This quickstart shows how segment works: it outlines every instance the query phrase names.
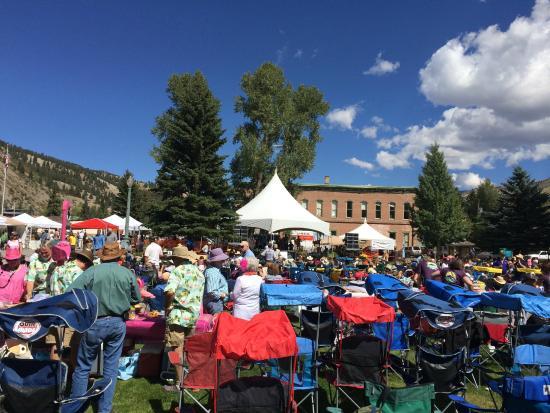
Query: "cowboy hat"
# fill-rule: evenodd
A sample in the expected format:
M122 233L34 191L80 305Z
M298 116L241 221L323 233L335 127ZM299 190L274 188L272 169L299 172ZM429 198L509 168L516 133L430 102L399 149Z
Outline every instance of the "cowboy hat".
M515 257L522 260L524 259L524 256L521 254L517 254Z
M216 248L211 251L210 256L208 259L208 262L213 262L224 261L230 258L225 254L221 248Z
M115 242L111 242L113 243L106 243L98 255L101 260L104 261L109 261L114 260L119 258L123 255L124 251L120 248L119 244Z
M75 255L80 261L84 261L83 260L90 262L88 263L93 263L94 258L93 255L92 251L88 249L82 249L84 250L79 250L75 251Z
M52 258L54 261L67 260L70 256L71 252L71 248L69 243L66 241L61 241L56 244L56 245L52 247L51 252L52 250Z
M17 260L21 258L21 253L19 249L20 248L7 248L5 251L4 258L7 260Z
M506 280L500 275L493 278L493 282L498 283L496 284L502 285L506 284Z
M194 251L190 251L187 247L183 246L178 246L174 248L172 253L172 257L175 258L185 259L193 262L194 261L198 260L198 256Z

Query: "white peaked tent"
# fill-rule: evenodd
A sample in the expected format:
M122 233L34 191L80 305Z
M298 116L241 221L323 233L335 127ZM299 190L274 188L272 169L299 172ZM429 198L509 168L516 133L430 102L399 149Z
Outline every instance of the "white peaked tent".
M329 224L321 220L309 212L299 204L297 200L289 193L282 183L276 172L274 176L262 191L253 199L237 211L240 218L239 225L247 227L261 228L271 233L286 229L303 229L312 230L327 235L329 234Z
M30 215L26 213L24 213L14 217L14 219L22 223L26 226L32 226L34 221L34 218Z
M62 225L59 223L48 218L44 216L39 216L34 218L32 223L31 226L42 228L53 229L60 229Z
M119 227L120 231L125 229L125 218L119 216L114 214L104 219L103 220ZM148 230L141 222L137 220L130 216L129 219L129 231L133 231Z
M359 241L371 241L371 249L390 250L395 250L395 240L391 238L384 235L377 231L372 227L364 220L363 224L353 230L347 232L352 233L359 234Z

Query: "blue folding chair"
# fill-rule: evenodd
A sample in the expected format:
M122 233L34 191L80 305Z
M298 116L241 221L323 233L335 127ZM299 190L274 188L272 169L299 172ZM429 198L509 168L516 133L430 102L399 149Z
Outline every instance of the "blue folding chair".
M302 337L297 337L298 351L298 355L296 361L297 365L294 375L294 391L307 392L299 401L296 397L298 409L304 401L310 398L312 405L312 412L318 412L318 366L315 361L315 342L310 339ZM283 367L278 360L269 360L270 369L267 376L278 379L282 382L286 383L290 382L288 369Z

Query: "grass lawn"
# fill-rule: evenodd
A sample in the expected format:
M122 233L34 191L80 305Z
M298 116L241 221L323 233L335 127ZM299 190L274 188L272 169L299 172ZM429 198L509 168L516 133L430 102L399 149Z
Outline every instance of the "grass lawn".
M168 393L163 391L161 382L151 382L146 379L140 378L136 378L126 381L118 381L114 402L114 412L119 413L137 413L152 412L157 413L173 411L173 407L177 405L178 399L177 393ZM466 397L469 401L484 407L494 407L488 391L482 388L477 389L469 385L467 391ZM325 407L331 405L328 401L328 385L325 380L321 380L321 388L319 397L320 401L320 406L319 413L325 413ZM397 376L390 375L390 384L397 386L402 386L403 384ZM344 412L353 412L354 410L349 402L342 405ZM310 404L307 400L303 405L304 407L304 412L311 412ZM362 400L361 392L355 392L356 400ZM192 402L186 398L186 402ZM296 394L299 398L300 393ZM198 396L203 393L197 393ZM197 412L201 410L196 409Z

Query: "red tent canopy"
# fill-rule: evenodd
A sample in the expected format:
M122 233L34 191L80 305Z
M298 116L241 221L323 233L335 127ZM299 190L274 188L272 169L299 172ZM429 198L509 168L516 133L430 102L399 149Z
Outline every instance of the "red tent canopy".
M395 319L395 312L392 307L376 297L344 297L328 296L327 301L327 308L334 313L339 320L360 324L378 322L393 322Z
M261 312L249 320L236 318L227 313L220 313L214 332L213 352L217 360L226 359L234 359L263 360L288 357L297 355L298 351L294 329L283 310Z
M71 229L111 229L117 231L119 229L117 226L98 218L93 218L87 220L72 224L71 225Z

